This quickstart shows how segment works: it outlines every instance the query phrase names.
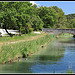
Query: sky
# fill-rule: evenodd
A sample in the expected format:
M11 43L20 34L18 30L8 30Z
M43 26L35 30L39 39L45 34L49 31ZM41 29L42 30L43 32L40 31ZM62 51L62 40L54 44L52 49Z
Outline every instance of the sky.
M65 14L66 15L75 13L75 1L29 1L32 2L30 3L37 4L38 7L42 5L43 6L49 7L52 6L57 6L57 7L62 9Z

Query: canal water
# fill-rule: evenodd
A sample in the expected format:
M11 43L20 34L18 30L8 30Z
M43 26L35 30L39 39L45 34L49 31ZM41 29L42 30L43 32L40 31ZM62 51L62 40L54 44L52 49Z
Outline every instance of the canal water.
M55 40L51 43L47 45L47 46L43 48L39 51L33 55L29 57L26 59L24 58L19 60L21 61L17 62L19 61L15 62L9 63L1 65L0 66L0 73L67 73L71 70L74 74L75 72L75 39L71 37L63 37L65 38L60 38Z

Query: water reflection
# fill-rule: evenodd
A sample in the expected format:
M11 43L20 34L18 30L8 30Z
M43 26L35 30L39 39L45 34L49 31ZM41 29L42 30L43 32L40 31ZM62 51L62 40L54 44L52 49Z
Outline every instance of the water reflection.
M34 56L32 56L32 59L34 59L34 57L36 58L35 60L37 60L37 56L39 59L38 59L39 60L38 63L37 63L31 67L31 71L35 73L53 73L57 71L59 71L59 69L57 67L60 66L62 63L61 60L64 55L64 52L65 52L65 46L64 45L61 47L60 44L58 43L58 45L57 44L55 45L56 41L53 43L53 45L48 45L45 50L40 51L40 53L37 55L36 54ZM62 68L60 70L62 70ZM36 56L36 57L35 56ZM63 66L63 65L62 65Z
M16 63L6 64L2 66L0 66L0 73L31 73L30 68L30 67L32 63L28 62L29 63L23 62L18 62Z
M38 64L36 64L31 67L31 71L35 73L67 73L71 68L74 72L75 66L74 68L75 58L74 60L75 54L75 50L74 52L75 48L74 45L74 40L71 40L70 42L70 38L67 42L66 40L64 44L64 41L62 44L61 42L56 40L52 46L48 46L45 51L42 51L40 55L39 53L39 60ZM72 42L73 44L71 44ZM73 48L73 52L72 50ZM67 43L69 44L66 44ZM71 45L73 46L70 46Z
M57 39L51 44L50 44L46 47L40 50L40 51L36 53L32 56L27 58L27 60L23 59L20 60L20 62L14 62L9 64L1 65L0 66L0 73L66 73L70 70L72 70L74 73L75 69L75 57L74 59L75 55L75 39L71 39L69 38L65 39L59 38L61 39Z
M66 38L65 37L63 38L58 38L57 40L62 43L70 43L75 44L75 38L70 37Z
M44 61L44 60L47 61L47 60L52 61L56 61L60 59L62 59L60 58L64 56L56 56L44 55L40 55L39 60Z

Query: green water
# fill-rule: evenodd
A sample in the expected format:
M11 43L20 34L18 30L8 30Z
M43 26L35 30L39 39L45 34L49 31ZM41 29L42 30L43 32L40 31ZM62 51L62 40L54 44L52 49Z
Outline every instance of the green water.
M53 42L49 44L45 47L40 50L40 51L29 57L25 59L26 58L20 59L19 63L17 60L17 62L13 62L9 64L10 63L6 64L0 65L0 73L68 73L69 70L72 70L74 74L75 70L75 39L71 37L67 38L65 37L63 38L57 39L53 41Z

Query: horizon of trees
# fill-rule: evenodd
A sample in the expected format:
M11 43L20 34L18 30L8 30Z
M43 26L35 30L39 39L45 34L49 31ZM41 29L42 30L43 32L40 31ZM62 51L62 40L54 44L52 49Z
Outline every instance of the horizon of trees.
M28 2L0 2L0 27L5 29L7 33L11 36L11 34L6 30L8 29L12 29L16 30L15 29L19 30L19 34L21 37L21 34L25 34L30 33L33 31L43 30L41 29L44 28L74 28L75 26L75 21L74 23L75 17L75 13L73 16L72 14L66 15L65 14L62 9L57 7L58 6L45 7L47 6L42 7L44 6L37 7L37 6L36 4L32 5L32 3Z

